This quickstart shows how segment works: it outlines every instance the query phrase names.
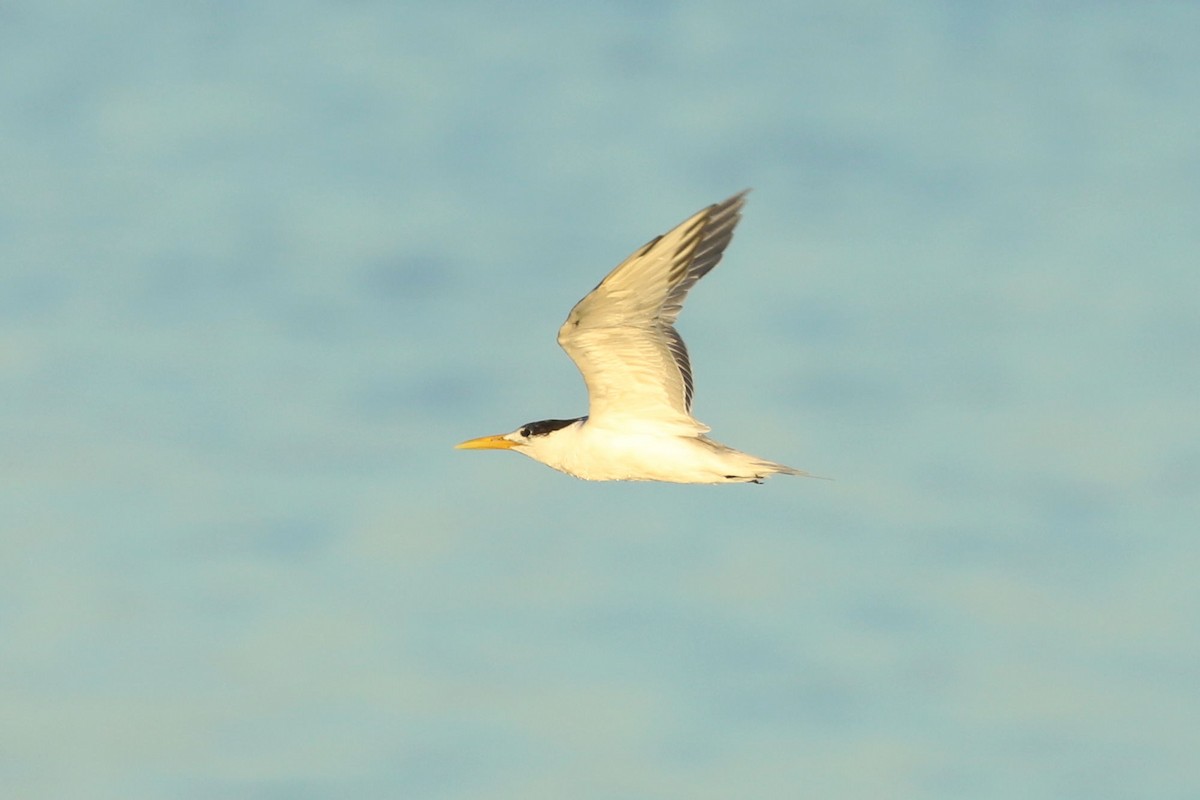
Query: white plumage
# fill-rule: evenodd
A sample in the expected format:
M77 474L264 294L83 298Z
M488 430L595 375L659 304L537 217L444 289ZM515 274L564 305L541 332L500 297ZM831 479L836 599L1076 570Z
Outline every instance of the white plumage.
M651 480L684 483L760 482L772 474L807 475L803 471L734 450L703 435L710 429L691 416L693 384L687 349L673 325L692 286L718 264L740 218L746 191L703 210L637 250L573 308L558 333L558 341L582 373L589 395L589 415L574 420L547 420L528 424L511 433L470 440L457 446L463 449L512 449L574 477L591 480Z

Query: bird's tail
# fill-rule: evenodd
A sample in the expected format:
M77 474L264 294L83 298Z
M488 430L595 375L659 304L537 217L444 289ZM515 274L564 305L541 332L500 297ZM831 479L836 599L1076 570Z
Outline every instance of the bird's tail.
M742 452L707 437L701 436L697 438L714 451L720 458L725 480L729 482L750 482L761 483L771 475L778 474L817 478L821 477L805 471Z
M756 459L751 466L759 473L756 478L760 480L774 474L780 474L814 478L822 478L822 476L815 475L809 472L795 468L776 462L769 461L761 459Z

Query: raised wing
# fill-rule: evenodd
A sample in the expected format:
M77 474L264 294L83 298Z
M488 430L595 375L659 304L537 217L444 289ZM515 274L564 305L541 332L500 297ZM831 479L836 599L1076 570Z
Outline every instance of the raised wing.
M589 420L622 417L626 423L644 419L657 427L675 425L690 432L708 430L690 416L694 384L686 346L673 326L691 286L718 264L737 224L746 196L746 191L704 209L665 234L644 245L610 273L599 285L573 308L559 332L557 340L581 371L589 393Z

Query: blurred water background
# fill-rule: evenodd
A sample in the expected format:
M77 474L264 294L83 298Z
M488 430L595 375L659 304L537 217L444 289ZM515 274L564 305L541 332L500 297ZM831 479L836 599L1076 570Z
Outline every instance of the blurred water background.
M532 2L95 3L17 0L0 10L0 783L12 798L1192 798L1200 796L1200 547L1200 101L1200 6L1194 3ZM722 487L580 483L513 454L454 452L456 441L587 410L582 383L553 338L569 307L639 244L747 185L755 189L725 262L696 289L680 321L697 373L696 413L727 443L834 478Z

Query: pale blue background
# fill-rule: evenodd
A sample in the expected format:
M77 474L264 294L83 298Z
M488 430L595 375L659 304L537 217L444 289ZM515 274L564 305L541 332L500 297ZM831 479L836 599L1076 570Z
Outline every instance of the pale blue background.
M972 2L90 3L23 0L0 7L0 784L11 798L1192 798L1200 796L1200 502L1200 5L1188 2ZM755 189L726 261L694 293L680 323L695 356L698 416L725 442L835 478L707 488L580 483L513 454L455 452L457 440L586 411L581 381L553 338L569 307L632 249L695 211L748 185Z

